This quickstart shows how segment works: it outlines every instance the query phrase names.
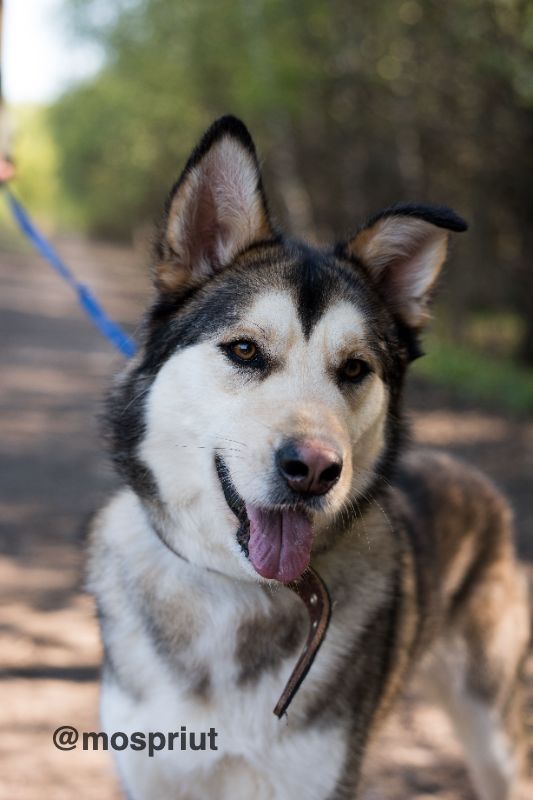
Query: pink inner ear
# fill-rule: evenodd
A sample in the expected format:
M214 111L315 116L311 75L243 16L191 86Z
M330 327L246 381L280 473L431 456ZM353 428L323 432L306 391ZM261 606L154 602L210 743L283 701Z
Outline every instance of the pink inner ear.
M423 252L410 255L405 255L401 258L397 258L389 263L382 273L381 278L382 283L387 287L387 293L392 297L397 296L401 301L405 298L417 298L423 294L428 284L432 282L433 271L424 256Z
M194 165L188 168L178 186L171 205L166 234L171 256L158 266L156 279L160 289L173 291L187 282L203 281L230 264L240 252L254 241L268 238L273 234L260 188L260 177L254 153L237 139L226 136L213 143L209 151Z
M361 231L348 245L348 249L362 261L381 288L392 309L409 325L417 327L426 320L429 295L446 255L448 235L447 231L424 220L409 216L387 216L379 220L370 227Z
M220 235L218 228L217 211L213 193L206 178L202 176L199 188L194 199L190 204L184 226L184 237L187 244L190 268L195 265L207 261L212 269L217 271L220 267L217 251L217 239Z
M447 244L447 235L439 230L430 232L418 241L410 242L401 256L391 260L381 273L380 281L393 307L404 317L405 321L412 325L417 326L423 322L426 316L430 290L435 282L446 254Z
M394 269L393 277L398 287L403 293L412 298L419 298L430 289L437 277L445 257L447 248L447 234L437 229L419 242L417 247L412 247L411 252L404 257L403 262Z

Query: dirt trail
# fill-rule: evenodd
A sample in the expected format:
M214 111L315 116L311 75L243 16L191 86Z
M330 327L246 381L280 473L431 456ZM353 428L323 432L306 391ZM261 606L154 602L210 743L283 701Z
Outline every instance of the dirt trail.
M0 631L0 685L1 697L0 800L40 800L44 795L59 800L119 799L120 795L109 757L103 753L56 751L50 737L57 726L68 723L82 730L99 730L97 715L99 647L92 603L81 591L82 549L81 532L84 521L116 483L99 445L96 415L103 391L120 360L82 316L70 292L39 258L30 253L0 252L1 436L0 597L2 608ZM533 561L531 485L527 482L533 471L533 422L513 421L498 413L481 413L421 384L409 390L416 436L422 442L444 446L488 471L505 490L516 507L519 547L523 558ZM436 797L445 800L470 800L471 796L460 755L442 716L417 696L416 687L396 712L381 742L368 799L400 800ZM85 243L74 239L61 241L61 252L82 279L102 297L109 312L131 329L139 318L149 286L135 255L129 250Z

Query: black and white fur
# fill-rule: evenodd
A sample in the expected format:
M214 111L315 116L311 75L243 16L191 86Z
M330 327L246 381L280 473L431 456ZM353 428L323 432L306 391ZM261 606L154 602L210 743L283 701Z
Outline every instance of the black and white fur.
M197 800L230 798L332 800L356 797L366 746L417 660L428 664L441 646L439 685L453 687L450 709L470 755L473 778L482 800L506 800L518 789L520 770L518 677L529 632L525 582L514 562L507 507L484 478L440 455L404 455L401 391L407 365L419 352L417 339L428 313L428 300L445 256L449 231L463 231L467 225L449 208L408 205L392 207L373 218L346 242L324 250L284 238L270 221L253 144L241 122L227 116L214 124L194 152L168 200L155 255L154 274L157 297L147 316L139 353L119 377L109 398L108 427L112 454L125 486L98 515L90 537L89 585L97 600L105 651L101 716L108 731L218 730L218 751L120 752L115 754L125 790L132 800ZM308 633L304 607L283 582L261 574L249 551L250 526L245 509L279 519L294 513L313 529L310 562L325 580L334 602L331 625L321 651L284 720L271 713ZM279 468L280 447L305 441L324 443L336 453L342 470L327 493L294 492ZM473 680L472 642L484 671ZM282 550L279 575L294 574L294 564L285 563ZM240 360L239 348L257 351L251 362ZM288 550L305 561L297 543L284 540Z

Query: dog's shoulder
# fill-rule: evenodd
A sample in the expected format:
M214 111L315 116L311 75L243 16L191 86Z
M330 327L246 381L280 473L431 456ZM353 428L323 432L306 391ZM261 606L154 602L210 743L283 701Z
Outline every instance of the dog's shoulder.
M396 475L395 484L407 498L410 505L418 517L442 523L446 520L447 527L458 527L467 516L470 520L469 527L477 527L496 515L499 521L510 523L510 511L506 499L487 476L474 467L453 456L441 451L422 448L411 448L400 458Z
M399 463L395 483L404 500L407 511L409 539L416 558L423 567L428 583L438 587L441 599L446 606L450 605L472 575L509 554L514 549L512 514L506 499L488 477L475 468L445 453L428 449L412 449L403 456Z

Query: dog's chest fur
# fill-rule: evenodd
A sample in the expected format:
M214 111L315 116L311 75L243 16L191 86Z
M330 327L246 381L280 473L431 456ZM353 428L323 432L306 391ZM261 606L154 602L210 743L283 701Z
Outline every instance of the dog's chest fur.
M394 545L380 511L367 515L364 529L353 528L332 554L317 557L316 566L332 588L333 616L325 643L286 717L279 721L272 712L306 639L308 620L304 605L290 590L280 586L276 590L247 581L235 581L213 572L193 567L167 549L151 529L144 511L133 493L124 490L105 509L93 531L90 589L100 598L100 611L106 654L103 691L103 720L108 731L179 731L182 725L197 733L216 728L218 750L161 752L151 759L144 753L120 752L119 762L154 790L154 782L160 786L159 800L167 797L165 785L187 787L186 798L207 797L216 782L216 796L294 798L305 785L310 762L321 765L311 791L314 798L332 797L354 750L365 742L361 739L379 698L369 696L367 671L374 675L387 656L387 624L394 592ZM372 628L372 661L365 658L364 640ZM377 643L382 635L383 649Z

